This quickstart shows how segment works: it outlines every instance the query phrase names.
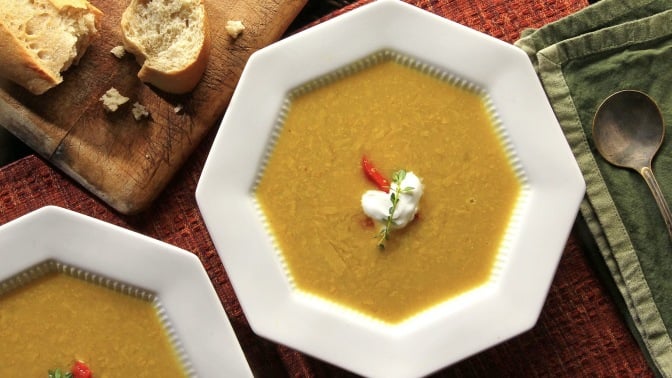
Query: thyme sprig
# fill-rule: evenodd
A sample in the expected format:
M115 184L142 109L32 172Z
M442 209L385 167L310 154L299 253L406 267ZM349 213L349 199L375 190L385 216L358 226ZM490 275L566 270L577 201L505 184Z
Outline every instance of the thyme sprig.
M415 189L411 186L402 188L401 184L406 176L407 171L402 169L395 172L392 177L392 183L391 188L395 188L390 194L391 207L389 209L388 216L382 220L385 224L378 235L379 239L378 244L378 248L382 250L385 248L385 242L389 240L390 234L394 226L396 225L393 219L399 202L400 195L403 194L409 193Z
M57 368L57 369L48 371L48 377L51 378L73 378L73 374L70 372L64 372L60 370L62 369Z

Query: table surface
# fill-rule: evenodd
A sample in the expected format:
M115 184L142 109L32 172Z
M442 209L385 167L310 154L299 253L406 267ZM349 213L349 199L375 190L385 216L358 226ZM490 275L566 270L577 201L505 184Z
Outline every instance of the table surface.
M254 374L259 377L346 377L354 375L339 368L255 335L246 320L198 210L194 196L196 185L217 129L216 126L206 137L156 201L146 212L131 216L119 214L41 158L30 153L0 168L0 225L45 205L61 206L172 244L196 254L204 265L235 331ZM583 238L579 221L570 235L548 296L536 326L528 332L437 372L435 376L448 377L501 376L545 376L564 377L587 376L654 376L620 313L618 298L611 292L602 275L602 261L589 259L587 238ZM524 27L538 27L587 6L584 0L517 0L508 1L482 0L410 0L411 3L509 42L515 41ZM309 2L308 11L301 14L291 28L297 30L314 22L314 2ZM321 18L318 22L334 17L368 0L363 0ZM328 4L342 6L348 0L334 1Z

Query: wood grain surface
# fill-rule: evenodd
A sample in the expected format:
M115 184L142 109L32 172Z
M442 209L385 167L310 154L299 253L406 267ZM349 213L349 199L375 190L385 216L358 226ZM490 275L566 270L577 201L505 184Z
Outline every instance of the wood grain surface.
M209 129L219 123L247 60L253 52L279 39L305 4L307 0L206 0L206 10L209 15L212 44L208 66L203 78L194 91L186 95L169 95L143 83L136 77L139 67L131 53L118 60L109 50L121 43L120 16L131 0L91 0L92 4L104 12L98 37L78 65L64 73L64 82L40 96L33 95L19 86L6 82L0 83L0 123L30 147L118 211L125 214L137 213L147 208L175 174ZM116 112L107 114L99 99L110 87L114 87L131 100ZM236 39L232 39L225 30L226 20L242 20L247 29ZM138 122L132 117L131 104L137 101L150 111L150 119ZM184 108L179 112L174 111L177 106Z

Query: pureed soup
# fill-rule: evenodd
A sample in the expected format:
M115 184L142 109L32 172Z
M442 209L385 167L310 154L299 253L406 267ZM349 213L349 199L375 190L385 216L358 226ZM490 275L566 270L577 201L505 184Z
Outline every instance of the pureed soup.
M67 274L54 271L0 295L0 362L0 377L46 377L49 370L59 369L66 373L76 360L80 360L86 363L93 373L93 377L184 377L186 373L153 303Z
M255 191L258 201L295 286L300 290L341 305L387 323L398 323L424 310L486 283L490 277L496 257L521 191L521 178L504 146L501 131L497 129L484 96L475 89L422 68L394 52L383 51L344 71L295 90L289 97L277 137L270 149L268 160ZM422 192L414 218L405 228L390 228L386 239L381 232L387 224L384 219L372 219L362 210L362 195L368 191L379 190L383 203L393 193L377 188L376 179L364 173L372 167L389 182L399 172L411 172L421 180ZM363 156L369 166L363 169Z

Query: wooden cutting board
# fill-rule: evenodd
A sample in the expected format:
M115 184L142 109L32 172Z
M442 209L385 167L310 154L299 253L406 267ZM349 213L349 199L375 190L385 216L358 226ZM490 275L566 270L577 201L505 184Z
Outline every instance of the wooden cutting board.
M220 121L247 60L253 52L279 39L308 0L206 0L206 10L209 16L212 45L208 66L202 80L192 93L185 95L168 95L142 83L136 76L139 67L131 53L119 60L109 52L112 48L121 44L120 17L131 0L89 0L104 13L99 37L89 49L78 65L64 73L64 82L40 96L33 95L19 86L6 82L0 84L0 123L30 147L118 211L125 214L137 213L149 206L209 130ZM112 86L131 100L115 113L106 113L99 99ZM236 40L232 39L225 30L226 20L241 20L247 28ZM136 101L144 105L151 114L150 119L139 122L132 117L130 105ZM176 107L182 107L182 111L176 112Z

